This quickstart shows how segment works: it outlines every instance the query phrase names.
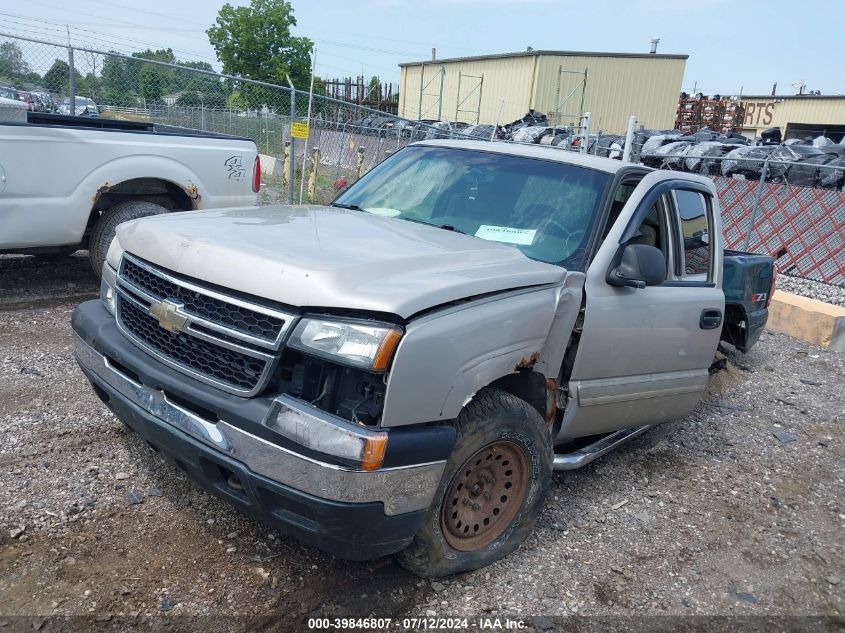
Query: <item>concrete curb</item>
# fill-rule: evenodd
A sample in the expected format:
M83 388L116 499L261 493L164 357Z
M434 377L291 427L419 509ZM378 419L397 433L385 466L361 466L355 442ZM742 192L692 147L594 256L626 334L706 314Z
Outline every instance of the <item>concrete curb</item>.
M845 308L816 300L777 290L773 296L769 309L767 328L772 331L783 333L830 350L845 352Z

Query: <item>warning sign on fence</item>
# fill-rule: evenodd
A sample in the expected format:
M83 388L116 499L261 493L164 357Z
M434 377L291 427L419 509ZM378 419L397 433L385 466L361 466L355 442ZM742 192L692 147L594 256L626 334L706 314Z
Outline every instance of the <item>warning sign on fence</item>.
M307 139L309 134L309 124L306 122L293 122L291 126L291 136L294 138Z

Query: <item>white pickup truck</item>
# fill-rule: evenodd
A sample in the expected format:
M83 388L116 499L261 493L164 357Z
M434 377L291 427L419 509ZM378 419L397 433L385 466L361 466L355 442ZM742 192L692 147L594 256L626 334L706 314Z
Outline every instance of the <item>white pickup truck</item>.
M27 123L0 122L0 253L21 253L50 258L62 257L87 247L94 272L99 275L117 225L128 220L168 212L254 205L260 184L260 168L256 145L249 139L137 122L30 113Z

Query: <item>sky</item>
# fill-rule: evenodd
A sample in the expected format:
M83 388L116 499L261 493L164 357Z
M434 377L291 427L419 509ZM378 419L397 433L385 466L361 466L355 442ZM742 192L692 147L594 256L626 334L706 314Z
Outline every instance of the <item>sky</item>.
M794 94L799 81L823 94L845 94L845 65L842 61L841 28L845 21L845 0L594 0L590 2L558 0L292 0L297 23L293 34L307 36L316 43L316 75L327 78L373 74L398 84L400 62L430 59L432 46L440 58L541 49L622 52L648 52L651 37L660 37L658 53L688 54L683 90L726 95L769 94L775 81L778 94ZM66 43L69 29L73 43L129 53L147 48L172 48L178 58L208 61L220 69L204 31L212 24L222 3L218 0L24 0L0 0L0 31ZM248 0L233 0L232 5L248 4Z

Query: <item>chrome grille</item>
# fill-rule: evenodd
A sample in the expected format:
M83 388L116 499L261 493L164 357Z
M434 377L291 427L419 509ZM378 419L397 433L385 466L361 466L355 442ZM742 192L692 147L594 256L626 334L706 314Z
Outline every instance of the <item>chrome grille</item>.
M247 355L222 348L180 332L170 332L159 326L158 322L145 311L125 299L120 308L123 325L136 336L177 362L231 386L248 391L255 388L266 368L268 362Z
M273 344L277 342L285 326L285 318L264 313L182 286L171 276L162 276L149 267L141 265L126 257L121 267L121 277L156 300L169 299L182 303L186 312L224 327L247 334Z
M246 396L258 394L266 386L278 357L278 351L294 316L239 298L231 297L187 279L175 275L129 254L124 254L117 275L117 323L121 331L137 345L166 364L195 378L236 394ZM161 315L154 312L154 306L160 307L165 303L175 317L175 325L168 323L169 330L162 326Z

